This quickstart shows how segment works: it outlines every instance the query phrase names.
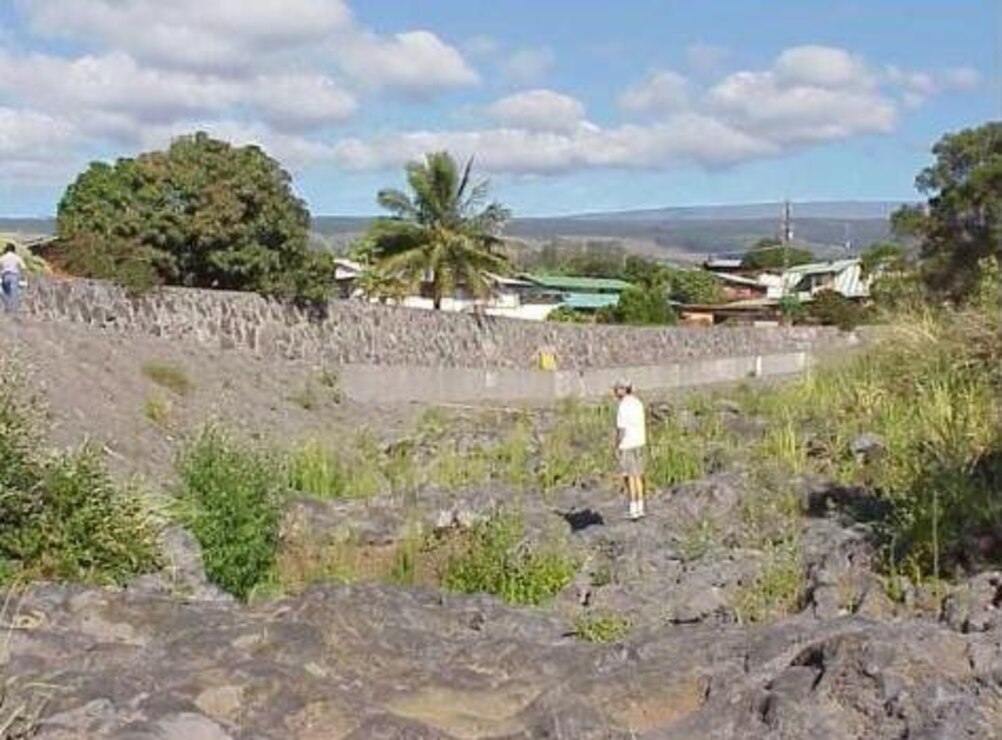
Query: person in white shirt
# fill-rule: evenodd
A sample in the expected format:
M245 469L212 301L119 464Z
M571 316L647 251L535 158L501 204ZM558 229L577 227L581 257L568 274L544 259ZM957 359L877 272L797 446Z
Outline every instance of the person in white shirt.
M619 402L616 417L617 439L617 452L620 470L629 502L629 518L634 520L642 518L645 514L643 477L644 473L644 449L646 445L646 427L644 404L633 393L632 383L624 379L616 381L612 391Z
M22 258L17 253L14 243L8 243L4 253L0 258L0 287L2 291L5 312L11 314L16 313L18 306L20 285L22 272L26 270L26 266Z

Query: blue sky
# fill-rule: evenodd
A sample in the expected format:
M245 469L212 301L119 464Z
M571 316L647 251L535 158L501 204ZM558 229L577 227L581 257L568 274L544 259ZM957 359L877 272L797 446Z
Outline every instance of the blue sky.
M409 0L173 0L0 0L0 214L51 215L66 184L93 159L111 159L166 145L174 135L201 128L238 143L258 142L293 172L297 189L316 214L371 214L379 187L400 184L402 164L426 151L445 147L462 157L473 155L499 198L523 216L645 207L791 200L912 199L915 172L929 161L929 147L943 132L1002 118L1000 3L981 0L846 0L752 3L745 0L680 0L436 2Z

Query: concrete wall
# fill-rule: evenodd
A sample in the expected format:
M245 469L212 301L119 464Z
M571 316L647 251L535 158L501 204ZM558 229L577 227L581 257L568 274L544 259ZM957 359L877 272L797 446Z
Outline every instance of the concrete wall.
M814 357L807 351L725 358L714 358L649 366L547 371L510 369L436 368L405 368L365 365L347 365L342 369L341 388L350 399L365 402L395 402L458 403L476 401L514 402L550 402L566 397L592 398L608 394L615 379L624 376L633 382L639 393L739 381L757 377L776 377L801 373L813 363Z
M658 378L667 378L676 364L698 369L694 361L768 357L846 347L850 338L834 329L813 327L771 328L639 328L569 325L454 314L335 300L321 321L253 294L181 289L163 289L135 299L117 287L102 282L35 278L24 295L24 312L39 319L82 323L117 332L150 334L168 339L193 339L214 347L230 348L319 364L373 366L406 384L421 381L446 393L458 388L504 395L512 384L534 395L537 385L560 384L552 393L565 394L564 388L592 388L591 376L567 374L562 371L603 368L636 368L638 373L657 367ZM515 376L504 371L537 368L539 353L554 352L560 374L536 376L522 372ZM441 375L442 369L481 369L480 374ZM407 368L394 375L388 368Z

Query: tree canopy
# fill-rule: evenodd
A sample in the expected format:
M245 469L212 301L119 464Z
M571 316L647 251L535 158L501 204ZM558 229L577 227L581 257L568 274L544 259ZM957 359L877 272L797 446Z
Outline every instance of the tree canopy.
M175 139L166 151L152 151L111 164L95 162L68 187L58 207L57 229L61 244L56 256L62 268L83 276L116 280L136 289L161 284L239 290L251 290L284 297L321 297L317 282L328 272L325 257L310 252L307 245L310 216L305 204L293 193L290 175L257 146L236 147L201 132Z
M915 187L929 199L926 207L906 207L895 213L892 222L895 230L899 235L917 238L920 244L923 276L928 286L938 292L957 298L964 298L977 288L982 260L993 257L1002 260L1002 122L990 122L979 127L945 135L932 148L936 162L919 172Z
M649 286L632 286L624 290L620 295L616 305L601 309L597 316L598 322L605 323L640 325L660 325L676 323L676 316L668 302L665 288L657 285Z
M473 180L471 158L462 169L448 152L426 154L424 161L409 163L405 170L411 194L395 189L384 189L378 193L378 204L392 215L376 220L370 234L377 266L384 274L401 276L411 287L426 281L430 283L434 306L440 309L443 298L460 286L479 298L490 292L483 272L507 270L508 262L498 250L502 243L499 235L510 215L508 209L496 202L485 203L489 188L487 180Z
M742 260L742 267L746 269L773 269L794 266L809 263L814 260L814 255L809 249L792 245L784 245L778 239L770 238L765 238L758 241L745 255Z

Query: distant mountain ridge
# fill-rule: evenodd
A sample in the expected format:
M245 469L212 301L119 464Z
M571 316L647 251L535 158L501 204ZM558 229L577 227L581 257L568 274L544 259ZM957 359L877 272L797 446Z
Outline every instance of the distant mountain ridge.
M573 220L623 221L742 220L779 219L784 206L782 201L744 204L673 207L575 214L563 217ZM790 201L793 218L859 220L888 219L895 210L910 203L903 201L818 201L796 202Z
M670 259L691 260L698 255L744 251L759 239L778 235L783 207L782 202L661 208L547 217L515 218L506 230L506 236L523 241L530 245L554 241L580 246L592 243L618 244L628 251ZM820 257L846 253L846 242L854 252L873 242L890 238L890 216L904 201L822 201L791 204L795 240L812 248ZM365 231L375 217L357 216L315 216L312 221L313 241L322 246L340 248ZM0 233L38 235L53 233L55 224L52 218L0 218Z

